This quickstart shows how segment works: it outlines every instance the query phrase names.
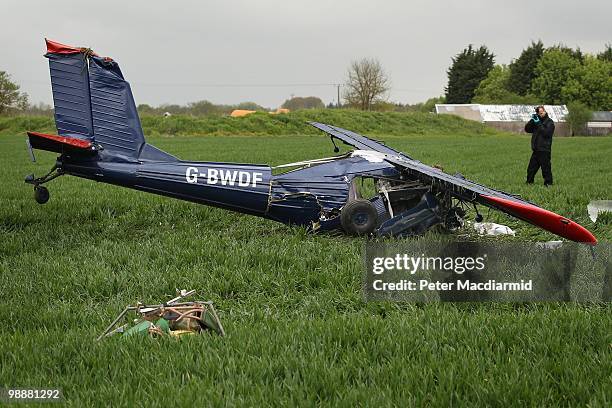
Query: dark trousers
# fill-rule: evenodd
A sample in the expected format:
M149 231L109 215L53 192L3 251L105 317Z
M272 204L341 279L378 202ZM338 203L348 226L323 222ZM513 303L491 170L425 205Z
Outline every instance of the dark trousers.
M544 179L544 184L548 185L553 183L553 177L551 167L551 152L543 151L533 151L528 165L527 172L527 183L533 183L535 175L541 167L542 175Z

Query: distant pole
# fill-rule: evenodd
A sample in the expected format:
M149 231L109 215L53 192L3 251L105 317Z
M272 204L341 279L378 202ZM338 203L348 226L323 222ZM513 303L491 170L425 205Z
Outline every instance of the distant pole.
M337 107L340 108L340 84L337 84Z

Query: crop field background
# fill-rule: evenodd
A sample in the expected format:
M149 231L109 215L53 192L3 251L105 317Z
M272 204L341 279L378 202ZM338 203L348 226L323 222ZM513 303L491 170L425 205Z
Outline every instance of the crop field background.
M429 406L609 406L612 402L612 322L610 304L401 304L364 301L361 291L363 238L308 234L302 229L227 211L64 176L48 184L52 199L44 206L35 203L31 186L23 184L25 174L43 175L53 164L56 155L37 151L37 164L28 161L23 129L54 131L51 118L1 118L0 123L0 311L0 387L62 388L68 406L306 405ZM545 189L539 174L535 186L523 184L530 151L528 137L495 132L477 123L428 115L336 113L338 117L320 117L321 113L304 114L272 119L264 115L235 119L169 118L143 118L148 142L183 159L279 164L334 154L329 138L300 124L304 120L318 119L370 134L428 164L439 164L449 173L459 172L473 180L518 194L538 204L571 218L589 228L601 242L612 241L612 223L592 224L585 208L590 200L611 198L612 138L556 138L553 148L554 187ZM197 289L201 298L214 301L228 336L205 335L179 339L109 338L97 343L95 339L127 304L160 302L174 295L176 289ZM503 223L517 231L516 241L546 241L557 237L496 212L484 218Z

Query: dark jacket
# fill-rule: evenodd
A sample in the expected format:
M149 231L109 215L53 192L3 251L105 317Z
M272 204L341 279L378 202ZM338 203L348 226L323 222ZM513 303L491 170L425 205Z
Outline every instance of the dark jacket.
M551 150L552 140L555 127L553 120L547 115L537 124L531 119L525 126L525 131L528 133L532 133L531 143L532 151L543 151L550 152Z

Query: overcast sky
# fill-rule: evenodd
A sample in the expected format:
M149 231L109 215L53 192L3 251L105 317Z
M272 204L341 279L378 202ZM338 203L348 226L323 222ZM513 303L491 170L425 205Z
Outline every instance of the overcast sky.
M327 103L336 101L336 89L332 84L345 81L348 63L362 57L377 57L392 80L391 101L414 103L443 93L451 58L470 43L487 45L495 54L497 63L509 63L533 40L542 39L547 46L560 42L595 54L612 41L612 1L600 0L562 1L515 1L339 0L274 1L270 0L183 0L179 1L129 0L77 1L55 0L3 0L0 5L3 15L0 26L0 70L8 71L33 102L52 103L47 61L41 56L45 52L44 37L69 45L90 47L103 56L111 56L119 63L126 78L131 84L137 104L185 103L205 99L218 103L230 104L249 100L274 109L291 96L319 96Z

